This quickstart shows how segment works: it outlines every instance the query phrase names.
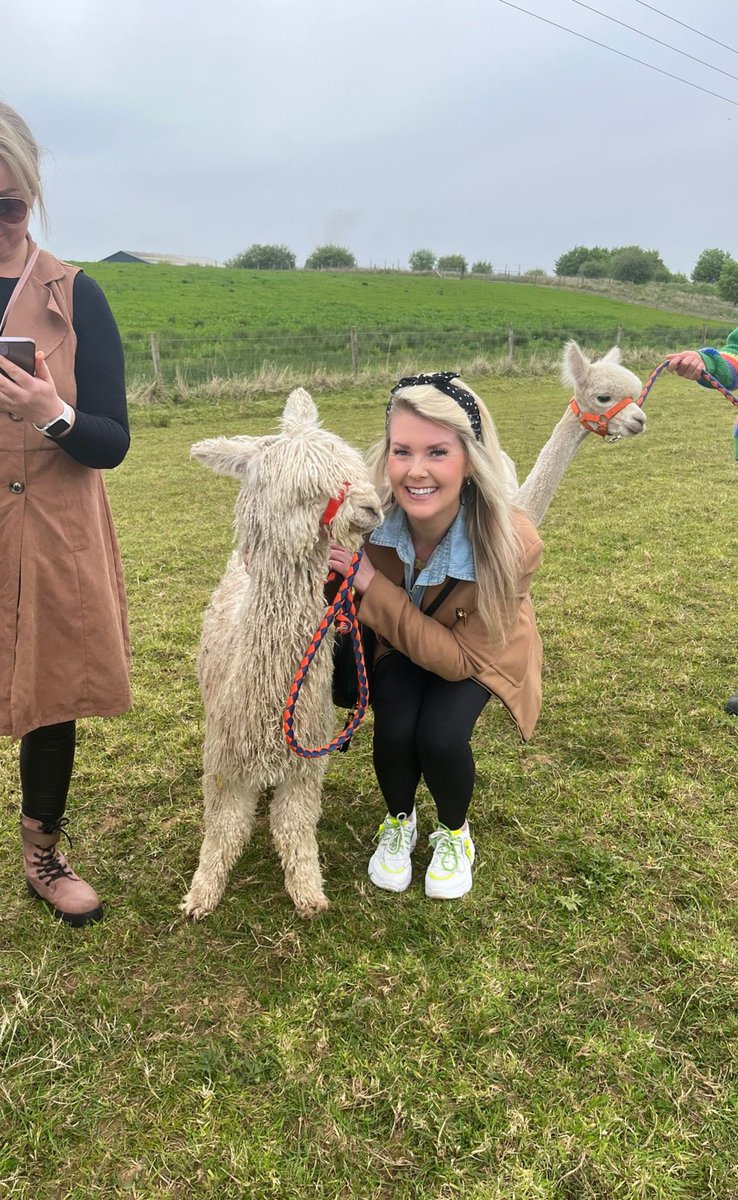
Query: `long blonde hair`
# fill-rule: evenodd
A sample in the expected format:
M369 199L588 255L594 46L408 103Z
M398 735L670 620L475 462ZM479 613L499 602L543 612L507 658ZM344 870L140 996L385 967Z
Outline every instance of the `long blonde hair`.
M454 399L428 384L402 388L394 393L389 414L404 410L443 426L458 436L464 449L469 477L474 481L473 494L465 507L467 527L473 553L478 589L478 609L492 641L501 645L511 628L517 607L517 590L520 571L520 545L512 520L512 509L506 487L506 474L500 445L492 417L481 399L459 378L453 383L468 392L476 402L481 420L481 440L477 441L465 411ZM390 436L388 418L385 436L369 451L369 460L373 470L373 480L386 511L392 507L393 501L387 476Z
M27 125L17 112L0 100L0 156L12 174L24 199L31 209L35 206L43 228L47 229L47 220L40 175L40 149Z

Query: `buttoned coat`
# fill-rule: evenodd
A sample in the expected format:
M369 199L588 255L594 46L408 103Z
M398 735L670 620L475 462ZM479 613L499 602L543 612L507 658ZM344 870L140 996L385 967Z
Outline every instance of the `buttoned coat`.
M529 594L531 579L541 560L543 545L532 522L521 511L514 511L513 520L520 544L521 564L517 591L518 607L515 622L503 646L495 646L490 640L477 609L477 583L461 580L430 618L426 616L412 602L404 588L404 565L393 548L366 543L365 552L378 571L361 598L360 619L393 648L400 651L414 662L447 680L474 679L503 702L518 726L522 739L530 739L540 712L542 647ZM425 589L424 606L429 606L446 582ZM375 661L388 651L388 645L377 644Z
M101 471L78 464L60 446L35 430L31 422L12 419L0 412L0 733L18 737L41 726L91 715L113 716L130 708L128 627L122 568L114 526ZM77 396L74 370L76 338L72 323L72 288L77 269L42 251L10 314L4 335L32 337L43 352L60 397L75 408Z

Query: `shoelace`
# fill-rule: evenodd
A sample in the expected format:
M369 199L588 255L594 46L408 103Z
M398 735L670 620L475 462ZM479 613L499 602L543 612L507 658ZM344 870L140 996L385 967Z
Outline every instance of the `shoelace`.
M395 819L392 823L386 822L382 822L374 839L385 849L391 854L398 854L404 847L404 836L406 832L409 834L409 830L399 820Z
M36 848L33 857L39 879L43 882L52 882L62 877L74 879L74 873L65 860L59 857L58 846L54 844L44 848ZM67 831L68 817L61 817L57 821L42 823L40 832L47 834L58 832L66 838L71 847L73 842Z
M42 849L37 849L34 853L33 859L39 880L46 883L52 882L62 877L73 879L75 874L63 858L59 856L56 844Z
M438 855L444 871L451 872L457 870L459 866L459 854L463 849L463 839L459 836L454 836L448 827L443 826L429 835L429 840L434 848L434 857Z

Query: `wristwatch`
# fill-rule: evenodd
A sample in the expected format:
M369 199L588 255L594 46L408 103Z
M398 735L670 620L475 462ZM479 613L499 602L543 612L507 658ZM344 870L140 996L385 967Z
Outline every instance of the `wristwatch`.
M53 440L59 437L70 430L74 422L74 412L70 405L63 401L63 408L61 413L52 419L43 426L39 426L34 423L34 428L45 436Z

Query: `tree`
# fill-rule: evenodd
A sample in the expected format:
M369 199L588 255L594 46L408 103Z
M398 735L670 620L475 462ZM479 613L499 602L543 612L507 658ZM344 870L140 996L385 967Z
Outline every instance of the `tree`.
M443 256L438 259L437 267L441 271L459 271L460 275L463 277L467 270L467 261L461 254L452 254Z
M296 257L293 251L284 245L270 245L252 244L249 248L225 262L226 267L249 269L274 270L290 270L296 267Z
M479 260L472 264L471 271L473 274L492 275L492 264L489 262L484 260Z
M326 244L315 249L305 262L305 267L309 269L356 268L356 259L352 252L346 248L335 244Z
M579 245L562 254L556 261L554 269L557 276L573 276L579 274L582 263L592 258L593 252L590 248Z
M641 284L655 279L664 280L669 278L669 273L658 252L654 250L648 251L637 245L612 248L612 256L611 274L613 279Z
M723 267L732 260L732 256L726 251L716 248L703 250L696 263L692 273L692 280L696 283L716 283L720 278Z
M610 270L610 255L605 258L593 257L586 260L580 265L578 274L585 278L605 278L609 276Z
M722 298L727 300L735 305L738 305L738 262L730 258L724 265L721 271L717 286L718 293Z
M409 263L411 271L416 272L430 271L434 268L436 259L434 254L429 248L420 248L413 251L409 257Z

